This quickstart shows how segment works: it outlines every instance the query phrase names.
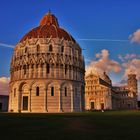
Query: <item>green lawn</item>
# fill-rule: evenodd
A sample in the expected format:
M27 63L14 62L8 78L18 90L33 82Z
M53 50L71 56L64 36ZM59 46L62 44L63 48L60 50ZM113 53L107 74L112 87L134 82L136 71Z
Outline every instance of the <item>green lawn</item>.
M139 140L140 138L140 111L107 111L103 113L101 112L94 112L76 113L72 113L50 114L27 114L5 113L0 113L0 140L4 139L13 140L17 139L22 140L41 140L56 140L60 139L71 140L77 139L78 140Z

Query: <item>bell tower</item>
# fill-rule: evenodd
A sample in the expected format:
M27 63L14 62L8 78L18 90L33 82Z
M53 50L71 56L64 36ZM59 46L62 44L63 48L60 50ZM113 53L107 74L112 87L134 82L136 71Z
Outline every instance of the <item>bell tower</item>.
M137 87L137 83L136 74L128 74L128 79L127 84L128 88L131 93L133 92L134 96L137 96L137 89L138 91Z

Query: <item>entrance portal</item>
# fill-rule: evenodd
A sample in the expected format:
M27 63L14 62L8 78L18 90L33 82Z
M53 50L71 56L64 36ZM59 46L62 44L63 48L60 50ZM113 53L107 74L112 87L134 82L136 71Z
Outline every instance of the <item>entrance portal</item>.
M91 102L91 108L89 109L94 110L95 109L94 106L94 102Z
M104 103L101 103L101 108L103 111L104 107Z
M23 96L23 110L28 110L28 96Z

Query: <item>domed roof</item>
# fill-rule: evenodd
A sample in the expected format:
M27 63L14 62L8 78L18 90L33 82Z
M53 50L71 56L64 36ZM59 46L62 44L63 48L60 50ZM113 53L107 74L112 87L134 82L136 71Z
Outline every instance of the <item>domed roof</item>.
M61 38L59 39L64 38L66 40L76 42L72 36L67 32L64 29L60 28L56 17L49 11L46 15L43 16L40 22L38 27L34 28L25 35L20 41L21 42L25 41L26 39L37 38Z

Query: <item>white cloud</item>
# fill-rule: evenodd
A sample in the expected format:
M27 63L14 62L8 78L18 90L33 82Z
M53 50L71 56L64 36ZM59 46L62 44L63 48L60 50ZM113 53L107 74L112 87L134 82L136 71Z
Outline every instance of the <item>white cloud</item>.
M9 89L9 84L10 78L8 77L0 77L0 95L8 95Z
M99 42L97 41L102 42L128 42L130 40L126 40L116 39L112 39L98 38L80 38L76 40L83 41L92 41Z
M132 43L136 43L140 44L140 29L137 29L133 34L129 36L129 38Z
M129 60L136 59L136 58L140 58L140 55L134 54L127 54L124 56L119 54L118 57L122 62Z
M97 61L94 60L90 62L90 63L86 68L86 74L88 74L92 71L97 72L100 74L104 72L104 71L108 73L110 72L114 72L117 73L121 71L121 66L118 62L114 60L110 60L109 57L109 51L104 49L104 50L101 51L101 53L98 53L95 55L97 59Z
M137 79L140 80L140 59L134 59L132 60L127 61L129 62L125 62L121 65L123 66L125 70L124 77L125 77L130 73L135 73L137 75Z
M14 48L15 46L3 43L0 42L0 46L10 48Z

